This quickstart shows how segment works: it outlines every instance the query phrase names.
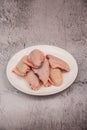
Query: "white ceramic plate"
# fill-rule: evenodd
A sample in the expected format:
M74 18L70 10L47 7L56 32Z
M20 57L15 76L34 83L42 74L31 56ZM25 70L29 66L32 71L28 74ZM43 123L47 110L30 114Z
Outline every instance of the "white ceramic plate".
M61 91L62 91L70 86L74 81L77 75L78 71L78 67L76 61L72 55L63 49L62 49L58 47L45 45L38 45L36 46L32 46L22 50L17 53L12 57L8 63L6 73L7 71L7 75L8 79L13 86L17 89L27 94L36 95L42 96L43 95L49 95L57 93ZM40 49L42 51L46 54L51 54L62 59L68 63L70 67L71 71L69 72L63 73L63 81L62 85L58 87L52 86L47 88L45 87L41 87L40 90L36 91L32 90L25 80L21 77L18 76L13 73L12 72L12 68L16 67L15 66L21 58L25 55L30 53L33 49Z

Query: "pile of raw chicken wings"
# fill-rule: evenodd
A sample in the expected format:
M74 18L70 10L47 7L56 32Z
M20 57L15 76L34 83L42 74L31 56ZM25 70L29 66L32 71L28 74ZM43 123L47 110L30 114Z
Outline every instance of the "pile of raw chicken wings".
M69 66L66 62L59 58L49 54L45 55L43 52L38 49L35 49L28 54L30 55L26 55L23 57L22 58L12 70L12 72L16 74L18 76L20 76L24 78L32 89L34 90L38 90L42 87L49 87L53 85L56 86L61 86L61 85L63 81L63 75L62 73L63 71L68 72L70 71L70 67Z

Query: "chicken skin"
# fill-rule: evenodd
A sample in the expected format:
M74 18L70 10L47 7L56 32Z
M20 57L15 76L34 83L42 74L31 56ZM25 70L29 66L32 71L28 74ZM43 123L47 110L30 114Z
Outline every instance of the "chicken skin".
M47 59L45 59L42 65L42 66L37 69L33 69L34 73L38 75L39 79L43 82L44 86L48 81L49 77L49 63Z
M56 68L56 69L51 68L50 73L50 78L54 84L55 86L59 86L63 83L62 82L63 79L61 70Z
M30 70L25 77L26 80L33 90L39 90L41 85L40 84L39 78L36 76L32 70Z
M22 61L26 60L27 56L24 56L18 63L15 68L13 68L12 72L13 72L19 76L25 76L26 74L30 69L31 68Z
M69 72L70 70L70 68L68 64L64 61L59 58L52 55L48 55L46 56L49 61L50 66L53 68L60 68L62 70Z
M36 68L40 67L45 58L44 53L41 51L37 49L34 50L28 55L28 59L27 59L30 64L31 62L32 67Z
M50 87L52 85L49 81L49 79L46 84L43 86L47 87Z

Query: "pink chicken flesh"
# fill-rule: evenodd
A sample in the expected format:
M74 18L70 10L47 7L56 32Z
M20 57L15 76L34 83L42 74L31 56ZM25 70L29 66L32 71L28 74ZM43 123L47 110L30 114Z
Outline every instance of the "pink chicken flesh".
M45 59L41 67L37 69L33 69L34 73L36 73L39 77L39 79L43 82L44 86L48 81L49 77L49 63L47 59Z
M70 71L70 68L68 64L64 61L59 58L56 57L52 55L48 55L46 56L49 61L50 66L53 68L59 68L68 72Z
M25 76L26 74L30 69L30 67L26 65L23 61L24 60L26 60L27 56L24 56L18 63L15 68L13 68L12 72L13 72L19 76Z
M41 85L40 84L39 78L36 76L32 70L30 70L29 73L28 72L25 78L29 85L31 85L31 88L34 90L39 90Z
M51 85L52 84L48 81L44 86L46 87L50 87Z
M50 78L54 84L54 85L59 86L63 83L62 82L63 79L61 70L57 68L55 69L51 68L50 73Z
M27 61L26 63L28 63L28 65L34 68L36 68L40 67L45 58L44 53L41 51L37 49L33 50L28 56Z

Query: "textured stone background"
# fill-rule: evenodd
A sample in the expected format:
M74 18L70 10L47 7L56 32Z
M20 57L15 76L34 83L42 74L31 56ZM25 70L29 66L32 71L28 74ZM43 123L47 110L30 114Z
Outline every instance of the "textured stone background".
M87 0L0 0L0 130L87 130ZM20 92L11 86L7 79L6 74L6 66L11 56L23 48L28 47L32 45L36 45L37 44L44 44L55 45L63 48L69 51L76 59L78 63L79 68L79 72L76 80L71 86L71 87L61 93L52 96L42 97L37 97L26 95Z

